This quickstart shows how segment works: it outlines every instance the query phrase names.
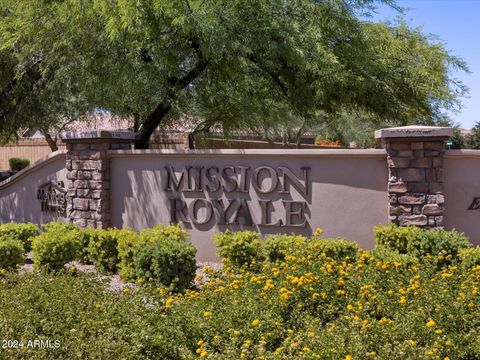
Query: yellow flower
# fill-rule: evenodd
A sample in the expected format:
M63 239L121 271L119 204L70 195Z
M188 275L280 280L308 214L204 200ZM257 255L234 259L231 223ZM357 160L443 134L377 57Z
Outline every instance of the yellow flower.
M203 314L203 316L207 318L212 316L212 312L209 311L205 311Z
M96 304L96 308L99 309L101 308L101 304Z
M441 334L443 333L443 330L439 329L438 328L435 332L435 333L440 335Z
M200 352L200 357L202 357L202 358L207 356L208 354L209 353L205 350L203 348L201 354Z
M130 289L127 287L126 286L123 290L123 292L127 294L128 293L130 292Z
M201 339L197 341L197 345L200 346L205 342Z
M322 235L324 231L322 228L319 227L318 226L313 234L314 237L318 237Z
M350 355L346 355L345 360L352 360L352 356Z
M408 302L407 301L405 296L401 296L400 300L400 304L404 305Z
M409 341L408 339L408 343L413 347L417 346L416 345L416 342L414 340L410 339Z
M252 325L255 327L259 325L260 324L260 320L256 319L255 318L252 322Z
M165 302L165 307L167 308L171 307L174 302L174 299L172 298L168 298Z
M218 342L220 339L221 338L217 335L216 334L213 338L214 343L215 342Z
M233 334L236 336L238 336L242 333L240 331L236 330L234 332L233 330Z
M436 325L435 321L431 320L429 320L425 325L427 326L425 327L432 328L436 326Z
M311 350L307 347L303 347L302 350L304 352L308 352Z

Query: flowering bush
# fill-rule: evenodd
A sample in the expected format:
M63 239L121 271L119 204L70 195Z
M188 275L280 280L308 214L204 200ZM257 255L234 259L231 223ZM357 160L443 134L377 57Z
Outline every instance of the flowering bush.
M299 249L305 248L305 245L308 240L305 236L295 235L277 234L279 235L272 235L268 236L261 242L261 246L265 259L271 262L281 261L285 260L286 256L295 254Z
M32 239L35 235L39 233L39 228L35 224L29 223L8 223L0 225L0 240L17 240L21 241L26 252L29 252L31 249L31 245Z
M6 269L10 268L14 268L16 265L23 264L24 260L24 248L22 242L18 240L0 240L0 268Z
M380 244L370 252L346 244L347 250L331 252L332 256L318 248L311 249L307 246L276 261L266 261L253 268L226 265L218 271L204 266L202 279L199 275L198 286L180 293L146 280L144 286L126 287L121 293L108 290L97 280L81 274L74 275L29 274L20 276L10 273L0 273L1 290L0 309L15 307L16 311L0 311L0 332L7 338L17 339L58 338L63 345L59 349L7 350L7 356L14 358L42 357L123 358L214 359L474 359L480 358L478 335L480 331L480 266L475 261L478 250L460 248L455 261L431 261L434 253L409 255ZM190 282L194 272L193 253L183 246L190 246L185 241L150 241L139 251L130 252L134 265L146 261L141 278L147 280L158 268L160 274L168 273L169 269L189 269ZM448 260L454 257L443 247L438 254ZM322 244L321 239L306 239L305 244ZM175 255L184 252L190 254L186 258ZM326 240L327 251L334 240ZM270 246L271 253L278 253L276 247ZM279 236L276 241L281 244L285 236ZM189 287L187 280L178 289ZM184 259L184 267L179 259Z
M440 264L449 263L457 258L458 250L469 248L472 246L464 234L454 230L450 231L440 230L431 231L414 227L401 227L391 224L387 226L379 227L374 228L375 237L378 244L397 251L402 254L408 254L421 259L431 260L431 255Z
M218 233L214 235L213 239L218 248L218 252L221 257L228 260L232 264L239 267L246 266L254 266L264 260L261 253L260 234L256 232L249 231L233 232L228 230L222 233Z

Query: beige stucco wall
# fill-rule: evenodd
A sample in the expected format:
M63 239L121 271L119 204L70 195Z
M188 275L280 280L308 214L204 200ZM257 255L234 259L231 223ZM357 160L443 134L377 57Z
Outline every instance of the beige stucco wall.
M475 197L480 197L480 150L450 150L445 152L444 167L445 217L445 227L448 229L456 229L466 233L474 244L480 245L480 210L468 210Z
M188 151L137 151L111 151L111 218L112 226L121 227L131 227L138 229L153 226L158 223L168 224L171 219L169 198L180 197L188 203L196 198L221 199L226 202L230 199L243 199L248 200L254 223L259 224L261 215L258 199L271 200L274 210L271 223L285 218L285 211L282 200L303 201L307 202L306 219L309 223L304 227L278 227L229 225L232 230L248 229L258 230L265 234L282 232L287 233L294 232L309 235L319 226L325 230L324 237L342 237L358 242L363 248L371 248L374 244L372 229L375 225L388 223L387 172L386 156L383 150L209 150L199 151L195 154ZM219 191L212 193L206 191L177 193L164 191L165 183L165 166L173 166L178 175L182 168L190 166L216 167L221 168L228 166L245 166L253 169L263 166L268 166L274 169L283 166L289 168L298 177L303 179L301 167L310 167L308 196L303 196L295 187L290 187L290 194L281 194L276 191L269 194L260 194L250 185L248 193ZM185 224L191 233L192 242L197 246L199 260L217 260L211 237L216 232L226 230L226 226L217 224L215 218L205 225ZM268 177L262 185L266 189L271 182ZM201 219L205 212L201 207L198 214Z
M0 184L0 223L4 223L12 221L19 222L33 222L39 224L45 223L55 219L53 215L41 212L40 203L36 196L37 189L48 181L63 181L66 185L65 155L65 151L57 151L34 163Z

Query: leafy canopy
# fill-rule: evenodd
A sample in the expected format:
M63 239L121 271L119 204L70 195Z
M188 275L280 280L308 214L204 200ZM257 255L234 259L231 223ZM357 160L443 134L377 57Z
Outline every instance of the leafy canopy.
M0 0L0 134L7 138L21 127L57 124L67 117L100 108L116 114L133 117L139 124L138 148L145 148L153 130L189 115L200 120L202 128L207 129L221 123L225 129L260 127L326 124L332 126L342 118L338 114L362 112L369 118L394 120L399 123L432 122L442 117L445 110L458 106L460 97L466 89L451 76L453 68L467 69L462 61L448 53L441 44L402 23L395 25L371 22L365 16L379 1L395 7L394 1L352 0L311 1L307 0L145 0L141 1L79 0Z

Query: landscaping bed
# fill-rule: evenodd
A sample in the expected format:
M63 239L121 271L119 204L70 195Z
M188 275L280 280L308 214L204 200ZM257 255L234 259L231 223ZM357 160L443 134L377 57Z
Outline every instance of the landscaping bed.
M113 247L107 239L111 234L103 230L88 236L87 246L48 252L72 256L43 259L40 266L34 263L57 229L66 225L53 224L39 235L38 229L33 233L34 271L19 273L15 266L0 272L0 331L2 341L2 358L23 359L99 358L138 359L473 359L480 358L480 250L470 245L461 233L443 231L431 232L414 228L385 227L376 229L377 247L370 251L359 249L355 243L339 239L323 239L319 229L311 239L292 235L275 235L262 240L253 232L225 233L215 236L224 267L203 267L201 274L190 271L190 247L169 244L166 251L156 243L173 241L188 244L185 233L176 227L158 227L139 234L130 230L129 242L117 233ZM97 271L83 272L80 266L64 265L71 260L95 263ZM108 282L119 270L124 286L112 290ZM85 244L84 231L71 227L70 231ZM106 250L117 249L116 261L109 262ZM121 250L118 245L133 242L138 245ZM92 249L87 256L81 249ZM171 269L180 269L175 277ZM69 240L60 242L68 248Z

